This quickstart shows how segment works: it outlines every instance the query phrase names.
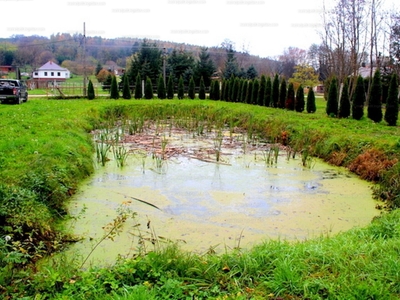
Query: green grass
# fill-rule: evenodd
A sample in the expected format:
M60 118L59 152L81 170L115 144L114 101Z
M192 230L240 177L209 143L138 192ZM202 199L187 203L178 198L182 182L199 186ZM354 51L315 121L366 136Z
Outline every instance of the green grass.
M60 221L66 218L65 205L69 198L79 187L79 183L93 172L93 159L95 151L90 130L114 126L116 121L136 120L139 127L146 120L171 120L193 132L198 132L215 124L244 128L259 138L286 143L299 151L306 148L310 154L347 167L371 149L380 150L386 159L399 159L400 139L400 128L386 126L384 122L376 124L365 118L360 121L328 118L325 113L325 101L318 97L316 114L290 112L284 110L217 101L183 100L92 100L61 100L35 99L21 105L0 105L0 222L0 290L4 298L73 299L186 299L198 298L233 299L395 299L400 296L400 262L399 211L395 210L377 219L368 227L354 230L331 237L323 237L304 242L267 241L248 251L238 250L221 255L208 254L198 255L183 252L174 246L119 262L111 268L95 269L86 271L78 270L81 262L60 258L52 264L34 265L37 259L62 248L70 237L60 229ZM383 169L379 175L378 194L387 196L388 207L398 207L400 167L398 163L393 168ZM342 160L334 160L340 153Z

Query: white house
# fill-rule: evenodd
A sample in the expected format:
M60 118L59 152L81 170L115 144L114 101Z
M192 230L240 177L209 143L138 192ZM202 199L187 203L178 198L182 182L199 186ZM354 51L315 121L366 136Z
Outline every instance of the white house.
M68 69L60 67L60 66L55 63L51 61L48 61L48 62L33 72L32 77L33 81L35 82L37 87L44 87L48 85L49 83L53 84L59 82L65 81L68 78L70 78L70 72Z

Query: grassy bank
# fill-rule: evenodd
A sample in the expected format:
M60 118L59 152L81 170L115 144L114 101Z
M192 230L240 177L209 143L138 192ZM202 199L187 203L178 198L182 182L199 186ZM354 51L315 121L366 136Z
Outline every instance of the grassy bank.
M383 300L400 295L398 267L398 211L377 220L369 227L336 236L302 243L268 242L246 253L240 251L222 256L209 255L197 256L181 252L175 248L122 262L113 268L81 273L75 264L68 262L39 270L31 263L59 249L71 238L59 231L58 222L66 218L65 203L75 192L81 181L93 172L93 143L89 131L106 127L125 120L172 120L193 131L200 126L223 124L233 130L237 127L245 128L252 136L289 145L300 155L318 156L333 164L347 167L366 179L380 182L374 193L383 198L391 209L400 205L399 163L400 127L387 127L384 123L376 124L365 118L360 121L328 118L325 113L325 101L317 100L317 113L311 114L291 112L284 110L224 102L186 100L182 101L46 100L35 99L22 105L0 105L0 220L3 225L0 230L0 256L1 260L0 291L5 297L41 295L45 298L68 298L97 299L101 295L114 294L115 298L129 298L126 293L158 298L222 297L228 295L233 298L294 297L360 299L367 295L385 296Z

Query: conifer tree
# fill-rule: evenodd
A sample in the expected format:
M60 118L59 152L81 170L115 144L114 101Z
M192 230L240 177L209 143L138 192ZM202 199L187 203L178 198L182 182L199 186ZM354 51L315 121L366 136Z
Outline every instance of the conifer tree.
M87 98L90 100L94 99L95 97L94 87L92 81L89 79L88 85Z
M285 105L286 109L290 110L294 110L295 106L295 94L294 87L293 83L290 82L288 86L287 93L286 102L285 100Z
M141 99L143 95L142 87L141 78L140 74L138 73L136 77L135 85L134 98L137 99Z
M386 102L386 108L384 118L386 122L387 122L389 126L396 126L398 118L399 109L398 88L398 79L396 73L393 73L393 74L390 81L389 86L388 94Z
M295 107L296 112L303 112L304 110L305 105L304 94L304 89L301 83L296 92Z
M202 75L200 79L199 90L199 99L204 100L206 98L205 91L205 86L203 78L203 77Z
M239 89L240 81L238 77L235 77L233 80L233 88L231 94L231 101L234 102L238 102Z
M145 84L145 88L144 95L145 99L153 99L154 96L153 91L152 83L150 78L148 77L147 76Z
M315 95L313 90L312 87L309 87L307 98L306 109L308 113L314 113L316 112L316 108Z
M226 87L226 81L224 78L222 81L220 95L220 99L223 100L225 99Z
M258 94L260 83L258 79L256 77L253 82L253 87L252 91L251 104L257 104L257 100Z
M119 94L117 81L116 76L113 76L112 79L110 91L110 98L113 99L119 99Z
M184 83L183 78L181 75L178 82L178 99L183 99L184 97Z
M245 103L250 104L251 104L251 101L253 88L254 78L253 80L249 80L247 89L246 94Z
M339 104L339 109L338 114L339 118L348 118L350 115L351 105L349 95L349 83L347 77L344 81L342 89L342 91Z
M213 90L214 100L219 100L221 99L220 92L220 84L218 80L215 80L213 83Z
M103 90L110 90L111 88L113 77L114 76L110 73L109 73L106 78L106 79L103 84Z
M194 76L191 76L189 81L188 90L188 96L190 99L194 99L195 97L195 83L193 77Z
M332 77L332 79L330 80L328 96L326 108L326 112L328 116L332 116L336 117L338 112L338 98L337 81L336 77Z
M272 83L272 92L271 96L273 105L273 107L278 107L279 95L279 78L278 74L275 74L274 79Z
M238 97L238 102L243 102L242 98L241 95L242 97L242 92L243 88L244 80L243 78L239 78L239 87L238 94L237 99Z
M123 91L122 98L125 99L131 99L131 93L129 85L129 80L127 74L125 74L124 78L123 87Z
M160 99L165 99L166 97L166 91L165 87L164 80L163 76L160 74L158 79L157 92L157 97Z
M268 75L266 79L265 97L265 106L269 107L270 106L271 106L272 88L272 82L270 77Z
M231 85L232 87L231 81L230 79L226 79L226 83L225 88L224 98L223 100L228 102L230 101Z
M174 97L174 84L172 76L169 76L167 84L167 98L169 99L173 99Z
M383 117L382 110L382 99L381 101L382 93L382 85L380 71L381 70L377 69L374 74L370 94L368 106L368 115L367 113L368 118L372 120L377 123L381 121Z
M266 83L266 76L263 74L262 74L260 79L260 83L257 98L257 104L261 106L265 106L265 101Z
M280 85L279 94L279 98L278 102L277 107L283 109L286 107L287 87L286 79L284 78L283 77Z
M360 74L357 79L355 90L352 100L352 115L353 119L358 120L359 120L363 117L364 113L365 93L364 84L364 80Z
M243 80L241 95L241 101L242 103L246 103L246 98L248 87L248 80L246 79Z

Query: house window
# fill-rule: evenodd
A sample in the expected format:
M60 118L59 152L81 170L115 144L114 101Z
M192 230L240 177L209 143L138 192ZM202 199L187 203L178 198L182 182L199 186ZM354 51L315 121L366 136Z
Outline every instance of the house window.
M54 72L51 72L51 76L54 76Z
M61 73L59 72L57 72L57 76L60 77L61 75Z
M47 76L48 75L47 72L44 72L44 76Z
M35 72L34 75L37 76L38 76L38 72Z

